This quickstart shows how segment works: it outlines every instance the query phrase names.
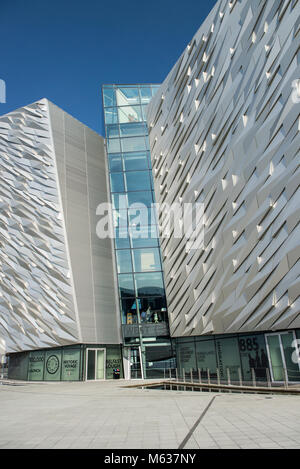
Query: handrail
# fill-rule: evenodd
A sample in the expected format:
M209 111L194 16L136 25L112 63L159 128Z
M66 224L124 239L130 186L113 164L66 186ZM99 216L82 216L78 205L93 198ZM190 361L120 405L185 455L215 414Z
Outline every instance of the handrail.
M300 388L295 387L291 387L287 388L282 386L273 387L236 385L230 384L231 385L226 384L204 383L199 383L184 381L176 381L172 379L170 380L165 380L153 382L145 382L136 384L125 385L121 387L130 388L143 388L163 386L177 387L190 388L217 390L232 391L239 392L271 394L287 394L300 395Z

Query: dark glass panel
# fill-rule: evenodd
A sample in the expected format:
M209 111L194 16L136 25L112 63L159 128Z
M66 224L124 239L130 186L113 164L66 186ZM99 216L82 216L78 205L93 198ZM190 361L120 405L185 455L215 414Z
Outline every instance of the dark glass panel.
M116 102L114 89L111 87L103 87L103 95L104 107L116 106Z
M127 191L136 191L143 190L147 191L151 190L150 175L149 171L138 171L140 172L133 171L129 171L131 172L126 172L125 175Z
M138 152L124 153L123 155L124 163L124 167L125 171L148 170L148 152L142 151L144 152Z
M163 278L161 272L155 272L151 273L140 273L134 275L135 279L136 287L138 296L142 297L145 296L149 297L154 296L163 296L164 294Z
M123 273L132 272L131 250L118 250L116 251L117 265L118 273Z
M130 274L120 274L122 275L118 275L118 281L119 285L120 295L122 298L133 297L135 296L135 291L134 287L133 276Z
M113 173L110 175L111 183L111 188L112 192L124 192L125 190L124 182L123 173Z
M122 158L120 154L112 154L110 155L109 156L109 168L111 172L118 172L123 171L122 162Z
M128 205L129 207L133 205L134 204L140 203L148 207L150 207L153 203L153 199L152 192L150 191L141 191L137 192L132 192L128 193Z

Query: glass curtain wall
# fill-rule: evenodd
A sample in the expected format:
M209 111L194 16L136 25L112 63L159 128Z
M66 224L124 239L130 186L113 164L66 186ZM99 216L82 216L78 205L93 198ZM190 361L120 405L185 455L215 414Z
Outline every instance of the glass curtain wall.
M166 343L169 336L168 321L156 216L150 206L155 202L147 126L146 121L146 107L158 89L160 85L103 85L104 117L112 204L115 235L115 244L119 291L123 329L124 343L137 345L142 337L147 336L147 342L156 341L158 336L167 338Z

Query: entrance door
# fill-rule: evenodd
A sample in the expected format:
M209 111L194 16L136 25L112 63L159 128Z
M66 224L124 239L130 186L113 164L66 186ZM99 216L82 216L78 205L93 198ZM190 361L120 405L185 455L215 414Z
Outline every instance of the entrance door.
M105 349L86 349L86 380L98 380L105 379Z
M131 347L130 350L130 379L142 379L141 360L140 347Z
M292 345L292 344L296 337L294 331L280 333L268 334L267 333L266 338L268 355L271 366L271 373L272 381L282 382L286 379L289 381L300 381L300 376L299 363L294 363L292 359L293 353L295 350Z

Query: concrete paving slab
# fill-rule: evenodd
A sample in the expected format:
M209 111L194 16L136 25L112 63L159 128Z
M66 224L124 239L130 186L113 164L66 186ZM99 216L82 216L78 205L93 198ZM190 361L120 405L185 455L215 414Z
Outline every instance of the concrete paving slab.
M268 399L263 395L241 394L233 394L167 391L124 387L125 381L105 381L82 383L28 383L23 386L0 386L1 411L0 418L0 448L92 448L115 449L176 449L185 441L184 449L253 448L300 448L300 400L298 396L275 395ZM215 397L208 410L204 413L213 397Z

